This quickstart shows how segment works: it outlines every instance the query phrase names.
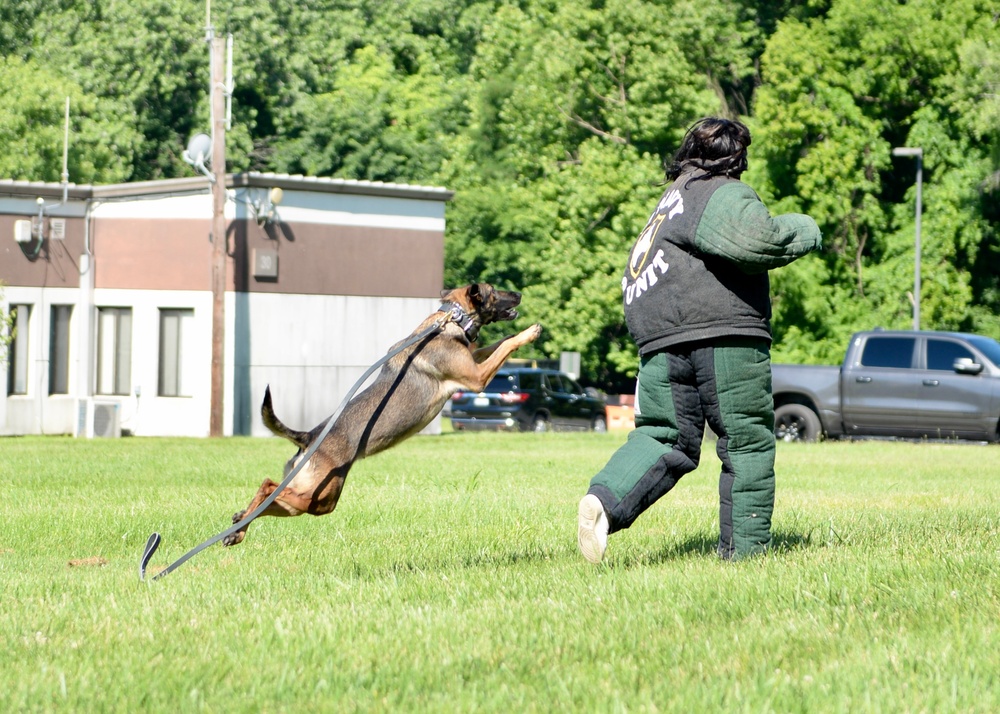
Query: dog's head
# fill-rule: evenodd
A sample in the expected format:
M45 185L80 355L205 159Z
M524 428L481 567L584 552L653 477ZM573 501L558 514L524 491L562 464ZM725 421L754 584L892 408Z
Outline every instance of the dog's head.
M517 292L500 290L487 283L476 283L471 285L441 292L442 301L456 303L467 314L474 317L479 326L495 322L515 320L518 316L516 308L519 304L521 299L521 294Z

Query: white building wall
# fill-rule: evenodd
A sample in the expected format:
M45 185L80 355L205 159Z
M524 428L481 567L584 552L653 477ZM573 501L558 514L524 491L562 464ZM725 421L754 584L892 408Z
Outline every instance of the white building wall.
M275 412L284 423L298 430L311 429L334 412L347 392L371 365L387 353L392 345L410 335L424 319L441 305L438 299L247 293L227 294L227 361L235 367L226 378L227 413L233 420L227 424L227 433L271 435L260 419L259 410L265 387L270 384ZM427 428L432 434L441 430L437 420Z
M121 290L99 289L94 291L93 315L88 323L78 300L80 290L63 288L6 287L5 292L6 307L15 304L32 304L28 341L28 394L7 396L6 364L2 386L5 399L0 400L0 434L73 434L78 427L78 400L91 395L97 401L118 403L121 427L135 435L178 436L207 436L209 432L209 411L211 344L211 296L210 292ZM102 307L127 307L132 309L131 386L128 395L96 395L94 373L86 365L97 365L97 311ZM158 397L159 337L159 312L161 308L193 309L192 344L185 346L191 397ZM48 382L51 306L61 304L74 305L70 323L69 387L67 395L48 395ZM81 340L79 333L83 324L92 332L91 340ZM83 344L90 344L92 353L83 358L80 352Z
M118 402L122 429L137 436L205 436L209 435L212 297L210 292L95 289L89 328L93 334L90 340L81 340L78 331L85 322L78 302L80 290L6 287L6 304L32 304L28 336L29 394L0 398L0 434L72 434L77 426L78 399L91 395L100 402ZM359 377L397 342L409 336L440 304L437 299L235 293L226 293L225 433L270 436L258 414L265 387L271 385L276 414L291 427L307 431L332 414ZM132 309L131 387L128 395L95 395L94 368L85 382L81 382L81 365L97 365L97 311L103 307L128 307ZM158 395L160 309L189 309L193 311L191 339L184 347L184 378L189 396L167 397ZM70 374L68 395L48 395L48 367L51 305L74 304L70 327ZM87 359L80 360L80 345L88 343L94 347ZM430 434L441 431L437 420L426 429ZM6 369L1 387L6 394Z
M117 401L121 403L121 426L136 436L208 436L210 416L212 296L209 291L171 291L96 289L94 293L95 310L104 307L132 307L131 392L127 397L94 396L101 401ZM193 309L193 321L190 344L184 344L184 379L189 396L159 397L159 345L160 309Z
M349 194L320 194L309 191L285 190L280 206L274 207L281 220L290 223L309 223L322 225L357 226L425 231L445 231L445 205L444 201ZM204 193L148 198L141 200L96 202L91 215L98 219L118 219L169 220L179 218L205 219L207 225L212 219L212 200L207 185ZM261 201L266 194L265 190L240 188L231 192L232 200L227 200L223 213L227 221L251 219L255 216L248 204ZM30 202L23 201L15 206L26 210Z

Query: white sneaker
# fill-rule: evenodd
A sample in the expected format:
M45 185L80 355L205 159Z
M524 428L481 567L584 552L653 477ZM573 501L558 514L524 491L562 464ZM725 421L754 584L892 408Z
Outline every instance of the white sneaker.
M602 561L607 545L609 523L601 501L594 494L588 494L580 501L578 509L578 546L584 558L591 563L597 564Z

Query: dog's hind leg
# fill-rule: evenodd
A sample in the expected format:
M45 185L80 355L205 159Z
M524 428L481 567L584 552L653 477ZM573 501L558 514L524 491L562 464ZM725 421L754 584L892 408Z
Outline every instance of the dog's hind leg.
M279 485L270 479L265 479L247 508L234 514L232 518L232 524L239 523L248 514L252 512L271 495ZM292 516L299 515L301 511L283 502L287 496L294 496L287 487L279 497L272 502L260 515L281 516ZM225 547L239 544L244 538L248 525L224 538L222 542Z
M293 487L295 480L281 492L277 498L258 516L292 517L307 513L314 515L321 515L334 511L344 482L344 477L331 474L328 478L305 493ZM270 479L265 479L247 508L234 514L232 520L233 524L239 523L248 514L252 512L280 486ZM224 538L222 542L224 546L236 545L243 542L248 525Z

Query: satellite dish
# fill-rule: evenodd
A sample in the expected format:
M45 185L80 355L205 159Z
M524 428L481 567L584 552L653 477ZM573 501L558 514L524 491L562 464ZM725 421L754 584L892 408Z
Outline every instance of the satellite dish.
M195 170L207 177L211 183L215 183L215 178L206 167L206 162L210 160L212 141L210 137L204 133L200 133L195 135L189 140L188 145L182 156L184 160L195 168Z
M197 168L202 167L210 160L211 146L212 142L210 137L203 133L198 133L191 138L183 155L184 160Z

